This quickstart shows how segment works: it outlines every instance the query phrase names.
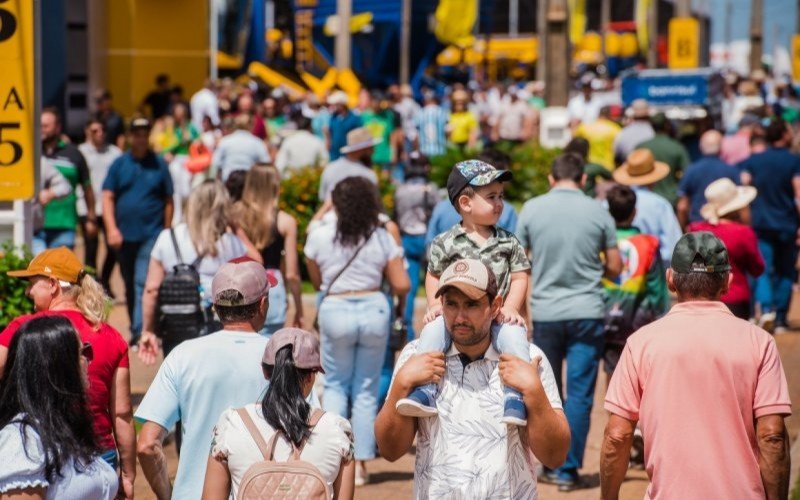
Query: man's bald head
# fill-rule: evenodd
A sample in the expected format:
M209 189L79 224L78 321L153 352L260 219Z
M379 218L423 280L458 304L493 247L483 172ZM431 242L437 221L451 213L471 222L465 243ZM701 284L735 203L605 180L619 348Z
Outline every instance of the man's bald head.
M716 130L709 130L702 135L700 139L700 143L699 147L702 154L716 156L720 154L722 138L722 134Z

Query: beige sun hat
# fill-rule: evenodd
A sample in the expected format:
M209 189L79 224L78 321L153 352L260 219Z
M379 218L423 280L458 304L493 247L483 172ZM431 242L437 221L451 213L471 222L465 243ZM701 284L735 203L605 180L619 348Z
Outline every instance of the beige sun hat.
M630 106L629 111L631 116L636 119L640 119L649 118L650 114L650 110L648 102L644 99L639 98L633 101Z
M342 154L347 154L356 151L368 148L373 147L381 142L381 138L375 138L367 128L363 127L359 127L350 131L346 137L347 145L339 149Z
M702 217L711 223L716 224L722 216L736 211L746 207L754 200L757 195L757 188L750 186L736 186L733 181L727 178L722 178L713 182L705 189L704 194L708 203L703 205L700 211Z
M651 151L647 149L636 149L628 155L626 162L613 172L614 179L617 183L629 186L646 186L657 182L663 179L669 174L670 168L666 163L656 161Z

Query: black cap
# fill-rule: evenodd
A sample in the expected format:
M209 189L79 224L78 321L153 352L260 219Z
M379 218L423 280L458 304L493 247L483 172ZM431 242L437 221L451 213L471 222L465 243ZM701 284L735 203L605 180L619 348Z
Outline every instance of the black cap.
M468 186L479 187L484 186L496 181L502 182L511 180L513 174L509 171L499 170L489 164L479 160L467 160L458 163L454 166L448 178L447 185L448 197L455 207L457 198L463 189Z
M679 240L674 249L671 262L671 268L677 273L718 273L730 271L731 267L729 261L728 251L722 241L709 231L687 233Z

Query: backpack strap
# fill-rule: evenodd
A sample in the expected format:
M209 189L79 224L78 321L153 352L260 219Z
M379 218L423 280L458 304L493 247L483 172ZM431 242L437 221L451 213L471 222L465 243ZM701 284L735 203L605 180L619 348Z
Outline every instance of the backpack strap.
M316 408L311 414L308 421L310 434L314 429L319 422L322 417L325 413L322 409ZM293 447L292 460L299 460L303 449L309 439L307 437L300 445L299 447Z
M277 431L268 445L265 441L261 433L258 429L255 423L245 408L238 408L237 411L244 424L263 456L265 460L271 461L273 457L273 451L278 435Z
M179 264L183 264L184 263L179 247L174 228L170 227L169 230L175 253L178 259Z

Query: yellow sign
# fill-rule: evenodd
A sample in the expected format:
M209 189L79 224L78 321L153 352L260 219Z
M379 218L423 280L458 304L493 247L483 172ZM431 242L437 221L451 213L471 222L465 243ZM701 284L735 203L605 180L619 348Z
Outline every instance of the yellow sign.
M699 67L699 23L695 18L687 17L682 18L673 18L669 21L668 44L668 67L671 69L690 69Z
M33 197L36 164L34 138L36 124L34 120L34 23L33 0L0 0L0 66L2 73L0 80L0 200L28 199Z
M792 38L792 75L793 81L800 81L800 35L794 35Z

